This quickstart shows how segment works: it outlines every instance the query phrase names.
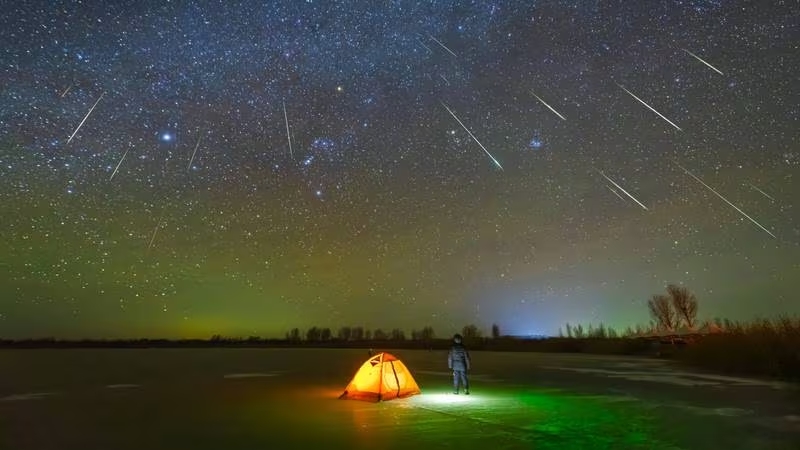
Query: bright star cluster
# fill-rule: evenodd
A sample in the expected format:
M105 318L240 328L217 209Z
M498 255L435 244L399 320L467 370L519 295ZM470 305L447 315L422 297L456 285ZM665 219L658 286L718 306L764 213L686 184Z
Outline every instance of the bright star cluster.
M699 296L701 316L741 318L800 312L800 213L794 204L800 194L798 4L672 0L657 2L527 1L390 1L84 2L35 0L9 4L0 21L0 337L209 336L213 334L278 336L291 327L359 325L411 329L431 325L443 335L472 322L486 328L495 321L511 333L552 333L566 321L623 326L647 321L645 302L671 282L684 283Z

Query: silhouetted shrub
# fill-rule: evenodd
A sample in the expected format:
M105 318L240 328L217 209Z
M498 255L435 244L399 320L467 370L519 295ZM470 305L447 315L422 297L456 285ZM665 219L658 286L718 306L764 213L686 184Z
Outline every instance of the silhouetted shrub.
M678 359L692 365L729 373L768 376L794 380L800 380L800 318L782 317L776 320L758 320L748 324L736 323L728 323L729 328L720 333L702 336L677 354Z

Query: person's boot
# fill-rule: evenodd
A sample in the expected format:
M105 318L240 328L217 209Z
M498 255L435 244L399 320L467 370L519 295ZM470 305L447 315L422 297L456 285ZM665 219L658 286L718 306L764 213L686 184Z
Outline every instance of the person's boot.
M465 389L465 395L470 395L470 393L469 389Z

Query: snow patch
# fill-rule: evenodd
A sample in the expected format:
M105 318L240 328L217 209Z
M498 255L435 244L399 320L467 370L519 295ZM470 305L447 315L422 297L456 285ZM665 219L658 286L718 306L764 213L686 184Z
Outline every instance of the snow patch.
M468 376L470 380L474 380L492 383L500 382L504 382L506 380L495 378L486 374L475 374L469 373ZM422 371L418 370L413 372L413 374L419 374L436 376L447 377L452 378L454 372L450 371Z
M642 381L657 382L685 386L709 386L721 384L718 382L707 381L685 378L670 372L648 371L617 371L605 369L572 368L570 367L547 367L547 369L566 370L582 373L588 373L602 375L611 378L621 378L633 381Z
M669 374L631 374L629 375L608 375L612 378L622 378L633 381L642 381L657 382L682 386L713 386L721 384L716 382L689 379L678 376L674 376Z
M767 417L761 417L755 422L774 430L781 432L800 433L800 415L796 415L790 414L790 415Z
M724 407L712 408L706 408L686 405L684 408L697 414L704 415L714 415L728 417L739 417L753 414L753 411L739 408Z
M610 403L635 402L641 401L635 397L624 395L619 396L617 395L595 395L593 396L586 396L580 398L605 402Z
M224 379L238 379L249 378L270 377L274 377L280 375L277 373L237 373L233 374L228 374L224 375Z
M54 395L54 393L45 392L41 393L37 393L17 394L4 397L0 398L0 402L18 401L33 400L41 399L45 397Z
M649 381L684 386L760 386L775 389L791 389L791 384L773 381L709 374L658 369L652 370L616 370L550 366L546 369L567 370L582 373L590 373L605 376L611 378L621 378L633 381Z
M679 372L675 371L674 374L682 376L695 377L729 383L735 385L762 386L780 390L793 388L792 384L776 381L755 379L711 374L704 374L688 372Z

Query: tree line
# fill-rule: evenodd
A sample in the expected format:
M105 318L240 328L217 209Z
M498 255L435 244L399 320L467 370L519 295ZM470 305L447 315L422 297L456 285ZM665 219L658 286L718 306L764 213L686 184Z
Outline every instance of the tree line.
M313 326L305 331L298 328L294 328L286 332L285 339L291 342L323 342L336 341L340 342L361 341L404 341L408 340L419 341L432 341L438 338L432 326L426 326L420 329L413 329L408 337L403 329L397 328L386 330L379 328L371 329L360 326L342 326L335 331L328 327ZM484 337L481 329L474 324L464 326L459 332L466 341L480 339ZM493 324L491 328L491 338L501 338L500 325ZM442 339L449 339L452 335L445 335Z
M620 332L613 328L600 324L596 326L590 325L586 327L579 324L566 324L564 329L559 330L559 337L599 339L630 337L652 334L658 332L674 332L682 328L688 331L696 331L697 325L698 302L696 296L685 287L670 283L666 288L667 294L655 294L648 300L647 305L651 320L649 326L626 327L624 331ZM386 330L379 328L373 330L358 326L344 326L334 331L330 328L313 326L304 332L296 327L286 333L286 340L292 342L329 342L374 341L432 341L438 338L432 326L412 330L409 337L401 328ZM473 323L463 327L459 332L467 342L484 338L482 331ZM494 323L491 328L490 337L496 339L502 337L499 326ZM450 339L448 334L444 339Z

